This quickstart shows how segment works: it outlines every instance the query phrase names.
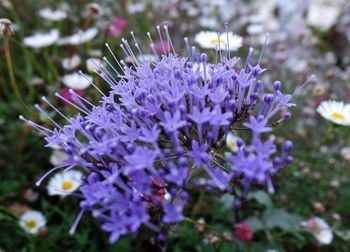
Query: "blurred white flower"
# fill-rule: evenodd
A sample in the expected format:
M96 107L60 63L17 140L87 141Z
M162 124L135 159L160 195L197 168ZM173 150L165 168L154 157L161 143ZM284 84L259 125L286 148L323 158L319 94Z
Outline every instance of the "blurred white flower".
M3 7L10 10L13 9L13 3L12 5L11 1L7 0L2 0L0 3Z
M155 62L157 61L156 56L153 54L139 54L138 56L137 54L137 59L140 61Z
M249 17L249 22L252 24L262 24L264 28L265 32L270 32L277 31L279 27L279 23L275 14L275 12L277 5L278 0L266 0L264 1L254 1L252 6L255 11L251 14L254 14Z
M94 72L98 70L99 70L100 66L104 63L101 59L97 58L88 58L86 61L86 67L89 72Z
M238 49L242 46L242 41L243 41L242 37L231 32L227 33L225 32L219 35L218 34L217 32L209 31L202 31L195 36L195 41L203 48L214 49L219 46L223 51L228 46L230 51L234 51Z
M240 139L238 136L231 132L229 132L226 137L226 146L233 152L237 152L239 150L238 143L238 142Z
M71 171L65 171L55 174L49 181L47 185L48 194L51 195L55 195L66 196L66 195L70 194L79 188L82 183L81 176L82 178L82 173L79 171L69 170Z
M347 146L347 147L342 148L340 152L341 155L344 160L349 161L350 161L350 147Z
M329 244L332 242L333 238L333 234L331 229L327 223L322 219L318 217L313 217L301 223L308 231L309 232L317 239L320 244Z
M93 2L86 5L82 14L83 17L86 18L96 18L100 17L103 13L103 8L97 3L96 3Z
M345 104L342 102L330 100L329 101L325 101L320 104L317 109L317 111L321 116L330 121L336 124L348 126L350 126L350 106L349 104Z
M200 26L207 28L216 29L218 26L218 20L214 17L201 16L198 18L198 22Z
M201 76L202 80L205 80L205 76L206 78L207 82L211 81L211 76L209 72L209 71L211 64L206 64L206 72L205 74L204 71L204 65L202 65L204 64L194 63L192 68L194 72L199 71ZM205 75L206 74L206 77Z
M60 165L63 161L68 159L68 155L64 152L59 150L54 150L51 155L50 158L50 163L55 166L56 166Z
M39 10L38 15L39 13L39 16L46 20L51 21L58 21L63 20L67 18L67 13L63 10L59 9L55 10L53 10L50 8L46 8Z
M325 94L326 90L326 86L322 84L318 84L314 86L313 89L313 94L316 96L321 96Z
M230 20L235 16L242 10L242 6L244 5L241 0L214 0L216 1L210 0L203 0L199 1L193 1L194 3L198 2L197 6L200 10L201 14L202 22L210 18L217 17L215 18L217 22L215 27L210 27L213 28L217 28L217 25L221 24L228 20ZM229 8L232 7L234 8Z
M82 75L76 72L75 73L69 74L64 75L62 79L62 83L68 87L72 89L81 90L85 89L90 86L93 79L91 76L87 75L82 76Z
M127 11L131 14L139 13L144 11L145 9L145 4L143 2L140 2L136 3L132 3L127 5Z
M73 55L72 57L68 58L64 58L61 63L63 68L67 70L72 70L76 68L80 65L81 61L81 59L79 55Z
M87 53L90 57L102 57L103 54L101 50L95 49L96 50L92 49L90 50L88 50Z
M20 218L19 223L22 228L26 231L32 234L36 234L38 233L40 228L44 227L46 224L46 220L42 213L38 211L32 210L27 210Z
M193 2L187 1L189 2L183 1L182 5L181 3L181 8L184 10L186 10L188 18L189 17L193 17L198 15L199 13L200 15L200 10Z
M23 40L24 44L28 47L35 48L40 48L49 46L57 42L57 41L59 37L59 31L56 29L52 29L50 32L46 33L37 33L31 36L25 37Z
M276 6L278 15L279 27L279 33L278 37L286 39L289 37L293 37L296 38L300 35L299 31L305 27L305 19L304 17L308 7L308 1L302 0L296 0L292 1L288 0L280 0L276 2Z
M98 33L98 29L94 27L92 28L90 28L84 31L82 30L80 30L76 33L72 35L59 39L58 42L59 45L77 45L82 44L86 42L90 41L96 37Z
M285 63L285 65L287 68L288 69L295 73L300 73L304 72L307 68L308 66L308 62L304 59L300 58L303 56L295 54L294 55L290 55L287 59ZM289 51L289 53L292 53L294 51Z
M44 84L44 80L41 78L37 76L33 76L30 81L30 84L34 86L40 86Z
M313 0L315 1L311 1L308 10L307 17L307 21L310 25L315 26L320 29L323 30L328 30L331 26L335 24L340 14L341 14L345 7L346 1L342 0L334 0L330 1L320 0Z
M54 150L61 150L62 149L59 145L55 144L52 144L48 146Z
M255 23L248 25L247 28L247 33L250 35L260 35L265 33L265 31L264 27L261 23L253 24Z

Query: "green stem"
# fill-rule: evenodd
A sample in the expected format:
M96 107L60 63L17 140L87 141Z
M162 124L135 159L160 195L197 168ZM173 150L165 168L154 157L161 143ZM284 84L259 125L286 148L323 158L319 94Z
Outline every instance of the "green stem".
M195 225L198 224L196 225L201 225L209 229L213 229L212 230L215 228L211 225L210 225L203 223L199 223L199 222L188 217L184 217L186 218L184 220L190 223Z
M47 74L47 79L52 83L53 83L55 78L57 78L58 74L57 70L53 64L52 65L52 60L50 58L49 53L47 48L46 47L43 51L43 55L49 70Z
M344 139L346 144L347 144L350 134L350 130L346 127L344 127L345 129L345 134Z
M194 217L197 213L200 207L205 195L205 191L204 188L201 188L199 197L197 201L192 210L191 216Z
M323 137L317 145L316 144L315 150L318 150L323 143L327 140L333 131L334 130L334 126L335 125L331 124L328 129L324 136Z
M4 35L4 40L5 56L8 72L10 78L10 82L13 89L18 100L24 108L30 112L32 112L31 111L26 104L23 99L21 95L15 78L12 61L11 56L9 39L9 35L7 34Z

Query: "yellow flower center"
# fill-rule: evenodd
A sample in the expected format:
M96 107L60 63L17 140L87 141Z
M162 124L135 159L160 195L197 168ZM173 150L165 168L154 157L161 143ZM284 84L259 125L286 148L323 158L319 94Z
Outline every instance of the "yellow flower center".
M336 120L344 121L345 119L345 118L342 114L335 112L331 114L331 117Z
M32 219L28 220L25 222L25 224L27 228L32 229L36 227L37 225L37 224L36 220Z
M237 147L237 142L235 140L231 140L227 142L229 143L228 144L229 146L235 148L233 147Z
M62 185L62 189L64 190L68 190L72 188L73 187L73 183L70 181L65 181Z
M214 39L210 40L210 43L213 44L220 44L218 43L223 44L226 42L224 40L216 38L217 39Z

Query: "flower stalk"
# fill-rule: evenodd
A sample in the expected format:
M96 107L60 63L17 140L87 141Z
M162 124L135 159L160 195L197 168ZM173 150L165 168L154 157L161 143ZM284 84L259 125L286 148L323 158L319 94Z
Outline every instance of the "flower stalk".
M324 142L328 140L328 139L332 133L334 129L335 128L333 124L329 124L331 125L329 126L327 131L324 135L322 139L320 141L316 146L315 149L318 150Z
M7 19L1 19L1 23L3 27L2 29L2 33L4 41L5 58L9 76L11 85L19 102L20 102L23 107L30 111L28 107L25 103L21 95L16 81L12 62L10 46L10 37L13 33L13 31L11 27L11 21Z

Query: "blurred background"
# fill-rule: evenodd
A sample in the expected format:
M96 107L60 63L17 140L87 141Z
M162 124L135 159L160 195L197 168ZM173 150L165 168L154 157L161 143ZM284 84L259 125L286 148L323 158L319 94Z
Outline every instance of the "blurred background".
M121 38L131 38L130 31L134 32L145 55L152 57L146 32L157 35L156 25L167 21L174 45L179 54L185 54L184 37L188 37L191 44L204 47L195 35L205 31L225 31L224 23L228 22L230 30L242 37L242 45L234 54L245 57L250 46L260 51L268 33L269 39L261 64L269 70L269 74L263 77L266 82L281 81L285 90L290 92L303 83L310 75L315 74L318 79L303 89L296 99L298 107L293 109L293 117L276 130L277 140L292 139L296 145L293 154L295 162L275 178L276 192L273 196L260 191L250 194L248 200L243 204L240 215L246 226L240 227L232 225L233 214L231 208L233 200L229 194L219 197L214 195L198 199L192 212L195 223L181 223L167 243L168 251L350 251L350 180L350 148L348 127L334 125L320 117L315 110L321 102L330 99L348 102L350 95L350 5L347 0L216 0L194 0L190 1L168 0L136 1L102 0L94 3L86 0L67 1L61 0L0 0L0 180L0 251L157 251L145 245L153 243L151 235L141 233L137 235L124 237L115 244L109 246L106 234L101 232L96 220L87 214L82 220L75 235L68 235L69 229L79 211L79 198L50 196L45 182L37 188L34 181L65 158L65 154L56 149L44 148L43 136L17 118L20 114L42 125L50 125L46 117L41 116L33 106L40 103L44 109L48 106L40 99L44 95L58 108L66 114L74 116L77 112L70 104L55 97L56 92L67 99L71 100L70 88L93 103L98 103L99 95L89 82L77 73L80 69L103 90L109 90L96 72L99 66L105 64L103 57L112 58L104 43L109 44L118 58L130 63L119 46ZM40 212L47 222L33 235L20 225L21 216L31 209ZM316 216L324 221L332 234L331 242L322 241L315 230L306 224ZM166 53L170 49L163 47L155 40L157 53Z

